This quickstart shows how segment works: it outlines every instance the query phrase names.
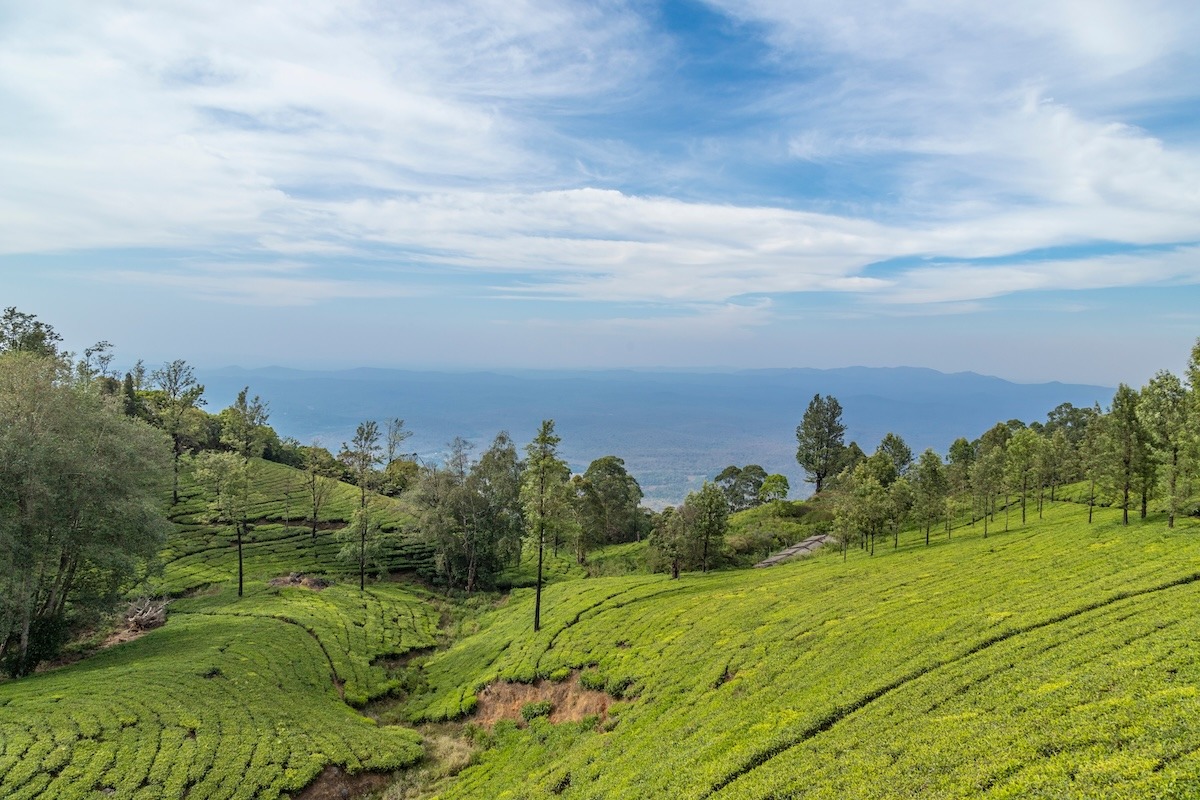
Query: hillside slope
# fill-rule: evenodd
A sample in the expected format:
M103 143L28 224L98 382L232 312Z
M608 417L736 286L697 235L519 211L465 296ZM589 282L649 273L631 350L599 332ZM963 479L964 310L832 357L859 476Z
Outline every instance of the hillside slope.
M1193 646L1200 629L1200 529L1193 523L1170 532L1161 521L1123 528L1108 510L1091 527L1077 505L1049 506L1045 521L983 539L977 527L926 548L913 540L871 558L853 551L845 564L836 553L770 569L699 576L612 578L552 585L544 598L542 632L530 633L531 597L523 592L484 622L485 629L434 658L424 670L432 691L411 706L415 719L454 717L471 711L477 690L496 680L528 681L581 668L583 681L623 696L603 724L497 726L490 749L442 797L687 798L880 797L1190 797L1200 792L1200 664Z

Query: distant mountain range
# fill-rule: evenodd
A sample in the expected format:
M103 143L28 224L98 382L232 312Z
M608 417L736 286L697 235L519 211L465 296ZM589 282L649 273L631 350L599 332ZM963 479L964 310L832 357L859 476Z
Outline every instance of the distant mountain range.
M597 456L619 455L640 483L651 506L676 503L729 464L756 464L788 476L794 497L810 493L795 459L795 429L814 393L834 395L841 403L848 436L870 454L887 431L901 435L916 454L930 446L943 455L957 436L976 437L999 420L1041 421L1059 403L1108 405L1113 388L1059 383L1019 384L973 373L948 374L921 368L774 369L717 372L625 371L539 371L441 372L370 369L307 371L272 367L257 369L228 368L197 371L212 412L227 406L244 385L270 403L270 422L280 434L308 443L316 439L335 452L362 420L401 417L413 434L406 447L426 459L440 459L449 441L459 435L484 449L499 430L507 430L520 446L532 439L541 420L552 417L562 441L560 452L578 472Z

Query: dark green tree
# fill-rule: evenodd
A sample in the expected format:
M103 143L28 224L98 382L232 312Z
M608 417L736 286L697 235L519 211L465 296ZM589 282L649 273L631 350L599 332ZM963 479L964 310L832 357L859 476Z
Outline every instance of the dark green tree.
M1174 528L1176 516L1184 500L1191 492L1188 480L1188 446L1192 433L1188 423L1188 393L1181 380L1168 371L1159 371L1141 391L1137 408L1138 420L1161 470L1164 498L1167 504L1168 527Z
M942 518L949 489L949 485L941 458L933 449L926 449L921 455L911 473L914 499L913 510L917 523L923 527L925 532L925 544L929 544L931 527Z
M152 372L151 379L158 387L156 412L161 426L172 438L174 449L172 505L179 503L178 489L180 464L190 429L190 414L206 403L203 398L204 386L197 382L192 368L183 360L177 359Z
M368 419L357 426L355 435L351 443L344 443L338 457L352 475L360 490L360 504L351 525L358 542L345 553L359 565L360 592L365 590L365 575L372 548L372 540L379 531L378 526L373 524L370 503L370 497L376 477L375 469L381 460L383 449L380 443L380 434L377 422Z
M77 387L61 359L43 356L36 347L0 353L0 661L11 675L26 674L58 648L71 621L83 621L111 607L145 572L163 546L169 526L160 504L170 460L168 439L161 432L122 414L117 405Z
M7 307L0 316L0 354L7 352L24 352L41 357L56 358L60 355L59 346L62 340L60 335L49 325L36 319L36 315L20 312L14 307Z
M267 426L268 412L267 406L257 395L252 398L248 396L248 387L244 387L239 393L231 406L223 410L219 415L222 425L221 441L241 459L242 467L237 476L242 485L235 488L231 486L227 493L236 492L239 498L233 506L240 512L236 522L236 542L238 557L238 597L243 596L244 577L243 560L244 542L249 533L249 515L251 491L250 460L261 456L266 442L268 432L273 433Z
M820 493L827 478L838 473L844 462L844 436L846 428L842 421L842 409L837 399L828 394L823 398L817 393L810 402L796 431L798 445L796 457L798 463L807 473L805 480L814 484L814 493Z
M526 448L526 460L520 494L527 534L537 543L538 561L535 596L534 631L540 630L541 605L544 564L544 553L548 534L556 538L572 519L572 503L569 485L570 471L566 463L558 457L558 446L561 439L554 433L554 420L543 420L536 437Z

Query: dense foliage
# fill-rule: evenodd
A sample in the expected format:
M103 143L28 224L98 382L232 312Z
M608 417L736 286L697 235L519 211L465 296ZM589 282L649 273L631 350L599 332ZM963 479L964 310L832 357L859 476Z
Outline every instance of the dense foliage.
M163 435L141 422L128 418L102 396L94 383L74 380L64 359L27 351L0 352L0 660L8 673L22 675L53 654L65 640L70 625L110 606L143 575L165 541L167 524L161 510L162 476L167 474L168 447Z

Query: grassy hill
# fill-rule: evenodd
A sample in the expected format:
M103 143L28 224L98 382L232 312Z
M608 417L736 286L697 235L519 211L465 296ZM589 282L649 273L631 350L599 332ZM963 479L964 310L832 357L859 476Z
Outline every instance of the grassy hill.
M558 583L546 592L542 633L530 633L531 597L524 591L482 623L484 629L434 657L424 670L431 690L408 705L414 720L454 717L471 712L477 690L495 681L526 681L582 670L583 682L620 695L602 724L552 726L537 718L526 729L498 726L490 749L441 796L452 797L1028 797L1189 797L1200 793L1200 666L1193 644L1200 631L1200 538L1194 523L1170 533L1161 521L1123 528L1108 510L1091 527L1079 506L1050 506L1043 522L983 539L977 529L925 549L913 534L896 552L823 556L771 569L687 576L678 581L649 576Z
M341 488L315 541L283 498L298 475L263 461L255 466L260 502L247 552L247 596L235 597L236 557L229 531L202 524L200 497L189 489L166 555L164 585L177 595L166 627L67 667L0 685L0 796L23 798L245 798L293 796L330 766L387 772L428 761L440 736L469 741L475 750L464 770L436 785L442 798L1189 797L1200 795L1200 665L1194 646L1200 631L1200 521L1188 520L1171 532L1160 518L1123 528L1115 511L1101 510L1092 526L1078 504L1052 504L1026 527L962 528L926 547L915 531L875 555L829 553L768 569L667 576L630 573L645 545L624 545L597 555L586 570L563 558L544 597L542 632L531 633L533 593L528 587L458 605L411 582L377 581L360 595L348 565L335 561L336 531L356 501L352 487ZM601 689L603 702L562 723L533 710L528 721L473 724L480 689L495 697L508 682L520 682L521 703ZM291 572L321 573L335 582L321 591L270 582ZM401 541L391 554L393 567L418 564L421 550ZM407 512L397 503L387 525L403 529ZM507 577L517 587L529 577L525 564ZM418 796L394 788L388 798Z

